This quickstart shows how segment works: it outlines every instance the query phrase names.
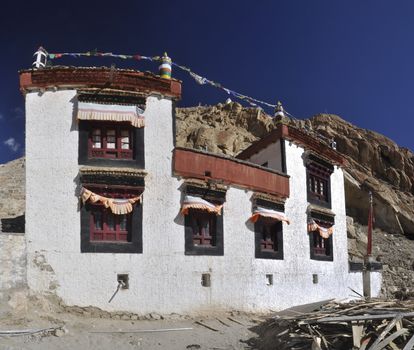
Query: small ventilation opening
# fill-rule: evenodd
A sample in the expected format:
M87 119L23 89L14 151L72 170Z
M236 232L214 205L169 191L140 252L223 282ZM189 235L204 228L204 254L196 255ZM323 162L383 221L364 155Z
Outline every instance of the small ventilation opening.
M129 275L127 274L119 274L118 273L117 278L118 283L121 283L122 287L120 288L125 289L129 289Z
M273 274L266 274L266 285L270 286L273 285Z
M211 177L211 173L212 175L211 171L205 171L205 176L207 177Z
M318 274L313 274L312 277L313 280L313 284L318 284Z
M201 285L204 287L210 287L211 285L211 277L209 273L204 273L203 275L202 273L201 281Z

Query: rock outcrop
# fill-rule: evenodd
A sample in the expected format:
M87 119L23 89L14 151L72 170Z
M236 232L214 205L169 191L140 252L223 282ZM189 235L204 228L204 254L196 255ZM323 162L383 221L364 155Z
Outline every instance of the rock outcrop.
M0 165L0 219L5 218L11 218L23 215L25 210L25 158L19 158L19 159Z

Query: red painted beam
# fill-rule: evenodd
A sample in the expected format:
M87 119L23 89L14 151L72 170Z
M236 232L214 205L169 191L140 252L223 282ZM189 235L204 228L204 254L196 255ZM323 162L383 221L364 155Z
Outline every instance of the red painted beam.
M91 88L107 88L148 93L157 92L177 99L181 98L181 82L174 79L163 79L151 73L129 70L117 69L113 70L106 67L98 68L94 67L90 68L76 67L54 67L41 69L20 71L20 88L22 92L39 88L57 87L61 86Z
M283 198L289 197L289 176L270 169L265 169L254 164L239 160L222 156L189 149L176 148L174 151L173 172L177 175L187 178L210 179L220 181L226 184L239 186L251 190L271 194Z

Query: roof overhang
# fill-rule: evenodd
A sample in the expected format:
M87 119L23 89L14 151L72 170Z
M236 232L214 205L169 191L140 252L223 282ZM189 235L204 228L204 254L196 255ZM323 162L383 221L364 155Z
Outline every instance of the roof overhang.
M336 165L342 166L346 166L347 164L345 157L325 143L321 141L307 132L295 127L281 123L276 128L261 139L255 142L246 149L237 155L236 158L246 160L266 147L280 139L284 139L299 145L308 150L312 151L317 155Z
M20 88L23 93L34 91L50 89L61 89L66 88L83 89L87 88L108 89L130 92L135 92L146 95L157 94L177 99L181 99L181 82L174 79L164 79L151 73L124 69L117 69L105 67L65 67L60 66L40 69L32 69L19 71L20 81Z

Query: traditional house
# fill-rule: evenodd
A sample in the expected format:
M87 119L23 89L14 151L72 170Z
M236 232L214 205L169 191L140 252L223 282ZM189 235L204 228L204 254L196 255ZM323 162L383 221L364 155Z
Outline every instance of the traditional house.
M67 305L92 306L111 311L118 310L139 313L191 313L214 310L268 311L329 298L347 298L353 289L362 292L362 273L350 273L348 266L343 166L344 160L340 154L301 130L282 124L265 138L255 143L235 158L175 146L174 108L181 95L181 81L138 71L108 68L86 68L57 66L20 71L20 84L26 105L26 227L29 288L36 293L55 294ZM373 294L379 291L380 275L373 273Z

